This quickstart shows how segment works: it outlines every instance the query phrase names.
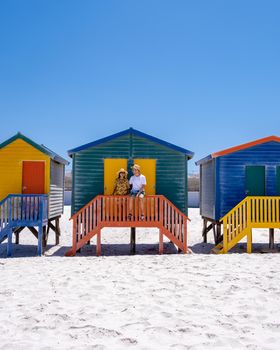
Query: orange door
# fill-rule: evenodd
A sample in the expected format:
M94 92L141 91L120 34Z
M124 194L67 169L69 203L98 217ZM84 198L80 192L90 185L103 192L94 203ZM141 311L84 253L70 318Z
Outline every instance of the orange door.
M45 192L45 162L41 161L23 161L22 185L22 193L25 194L44 194Z

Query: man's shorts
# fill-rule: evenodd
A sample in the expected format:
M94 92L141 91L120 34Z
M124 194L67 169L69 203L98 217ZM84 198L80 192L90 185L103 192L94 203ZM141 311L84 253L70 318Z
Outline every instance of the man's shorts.
M132 197L136 197L138 195L139 199L140 198L144 198L145 194L144 190L143 192L142 190L139 195L138 194L139 192L140 191L135 191L131 190L130 195Z

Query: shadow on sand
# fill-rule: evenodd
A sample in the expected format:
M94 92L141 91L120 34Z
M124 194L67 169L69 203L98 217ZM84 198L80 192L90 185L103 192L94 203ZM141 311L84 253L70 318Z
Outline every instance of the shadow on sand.
M126 256L131 255L130 250L130 244L108 244L104 243L102 246L101 256ZM37 256L37 246L33 245L13 244L13 258L28 258ZM139 243L136 246L136 253L134 255L158 255L158 243L151 244ZM60 246L48 245L45 252L45 257L64 257L66 252L72 247L68 246ZM189 247L194 254L211 254L211 250L214 246L214 244L208 243L199 243ZM280 246L276 244L274 249L269 249L268 244L260 243L261 244L255 243L253 246L253 253L280 253ZM81 252L77 252L76 257L82 256L80 257L96 256L96 247L96 244L86 245L82 248ZM178 254L176 247L170 242L164 242L164 254ZM240 243L232 249L229 254L237 253L239 254L246 253L246 243ZM0 248L0 258L6 258L7 243L2 243Z

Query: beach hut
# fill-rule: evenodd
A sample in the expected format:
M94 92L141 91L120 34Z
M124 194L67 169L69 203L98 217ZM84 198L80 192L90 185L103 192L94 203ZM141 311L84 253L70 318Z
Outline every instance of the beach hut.
M164 196L183 216L187 216L188 204L188 160L193 157L193 152L165 141L131 128L118 133L92 142L73 149L68 152L69 156L73 159L72 209L73 221L75 225L73 228L73 254L77 247L81 247L86 240L77 245L77 240L82 236L90 237L93 233L78 233L77 226L80 230L80 222L76 222L77 218L88 206L95 197L104 198L112 195L116 172L121 168L127 169L130 173L131 166L135 163L141 166L141 172L146 176L147 180L146 193L147 197L147 210L154 210L156 214L160 205L159 199L159 195ZM126 217L119 218L118 222L112 222L113 214L106 219L102 218L102 226L133 226L134 223L137 226L147 225L147 216L145 222L141 223L134 218L133 223L127 222ZM154 201L158 207L156 208L150 208L148 204L148 200ZM120 203L120 197L115 204ZM77 220L83 220L82 216ZM150 222L150 225L155 223Z
M200 213L204 221L203 234L205 242L207 241L207 233L213 229L216 244L216 252L226 252L247 235L249 252L251 249L251 240L252 228L266 227L270 229L270 245L273 245L274 228L280 227L279 212L280 180L280 138L276 136L271 136L211 154L195 163L200 166ZM224 231L220 232L222 226Z
M69 162L64 159L43 145L38 144L22 134L18 133L6 141L0 144L0 242L8 238L8 254L11 255L11 248L12 234L14 233L16 237L16 243L19 243L19 233L27 226L38 239L38 253L41 254L42 250L41 244L45 246L47 242L47 237L50 229L54 230L56 237L56 243L59 244L59 237L60 233L59 220L63 212L64 204L64 182L65 166Z

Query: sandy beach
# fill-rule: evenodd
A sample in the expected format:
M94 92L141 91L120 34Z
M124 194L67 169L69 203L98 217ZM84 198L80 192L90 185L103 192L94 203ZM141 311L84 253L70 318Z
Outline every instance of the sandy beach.
M137 231L137 255L129 256L129 231L125 229L105 229L102 235L102 256L96 259L94 241L73 258L63 257L71 242L71 222L69 222L70 208L66 206L62 224L61 244L54 248L54 235L50 234L49 247L44 257L36 257L36 240L28 230L21 234L21 245L14 246L14 257L6 260L6 244L0 245L0 332L1 336L0 349L207 349L280 349L280 293L279 254L259 254L267 250L268 232L263 229L254 234L255 254L248 255L242 243L231 255L209 255L213 242L201 244L201 223L198 209L190 209L189 215L192 221L189 227L188 245L195 253L186 255L176 254L173 245L165 241L165 255L158 256L158 237L157 230L142 229ZM276 244L280 243L280 234L276 231Z

